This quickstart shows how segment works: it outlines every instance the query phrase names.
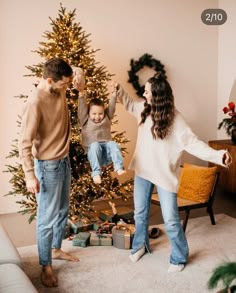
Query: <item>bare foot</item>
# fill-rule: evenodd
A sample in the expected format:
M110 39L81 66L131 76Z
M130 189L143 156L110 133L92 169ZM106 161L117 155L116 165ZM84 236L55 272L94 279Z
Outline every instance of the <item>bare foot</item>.
M95 175L93 178L94 183L97 184L101 184L101 176L99 175Z
M60 249L54 249L56 248L52 249L52 258L54 259L69 260L67 261L78 262L79 260L79 258L72 255L63 251Z
M119 169L118 171L117 169L117 174L120 175L122 175L126 173L127 172L123 169Z
M115 206L115 203L113 203L110 201L107 203L111 206L112 210L112 211L114 215L117 214L117 210Z
M57 279L53 272L52 267L51 265L45 265L47 266L43 266L41 274L41 281L44 286L49 287L56 287L58 286Z

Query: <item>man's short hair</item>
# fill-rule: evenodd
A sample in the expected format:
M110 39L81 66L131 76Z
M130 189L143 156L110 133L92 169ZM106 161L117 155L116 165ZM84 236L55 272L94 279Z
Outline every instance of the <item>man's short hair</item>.
M43 77L44 79L48 78L52 78L53 81L56 82L60 80L62 80L63 76L65 77L69 77L72 76L73 72L72 68L71 67L67 62L62 59L58 58L53 58L45 62L43 69Z

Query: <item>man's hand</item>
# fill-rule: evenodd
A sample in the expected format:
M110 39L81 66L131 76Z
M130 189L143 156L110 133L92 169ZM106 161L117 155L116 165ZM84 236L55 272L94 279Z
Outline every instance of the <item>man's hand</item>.
M73 70L73 81L72 81L74 88L75 88L80 92L84 91L85 87L85 77L84 73L82 69L78 67L75 67Z
M37 178L36 177L32 179L27 179L26 182L27 191L36 194L34 193L38 193L40 190L40 184Z

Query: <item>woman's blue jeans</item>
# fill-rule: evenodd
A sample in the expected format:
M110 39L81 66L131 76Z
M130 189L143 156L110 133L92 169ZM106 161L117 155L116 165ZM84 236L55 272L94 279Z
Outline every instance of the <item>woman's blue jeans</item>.
M89 160L92 171L91 177L92 176L93 177L97 175L101 175L101 168L102 166L106 166L112 163L113 162L115 172L116 171L122 169L123 169L123 159L121 153L120 147L116 142L112 141L107 141L109 142L94 142L88 146L88 160Z
M178 210L176 193L170 192L163 189L157 186L158 196L160 200L162 214L164 221L166 232L170 242L171 246L170 263L175 264L186 264L189 252L188 245L180 220ZM131 253L133 254L139 250L144 244L148 251L150 251L149 244L148 228L149 226L149 217L151 198L154 186L154 184L147 180L138 176L135 176L134 183L134 209L135 207L134 215L136 231L134 237L132 245L132 249Z
M51 254L51 248L61 248L62 241L64 237L65 229L68 217L69 205L69 199L71 176L70 164L69 157L58 160L34 160L35 164L35 173L40 183L40 192L36 195L37 201L37 236L39 260L40 265L44 266L52 263Z

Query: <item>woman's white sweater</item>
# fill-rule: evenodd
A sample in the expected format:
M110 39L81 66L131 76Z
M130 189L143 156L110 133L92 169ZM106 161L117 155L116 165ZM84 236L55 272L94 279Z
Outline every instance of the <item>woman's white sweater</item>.
M177 192L178 186L178 180L182 154L185 151L200 159L224 166L222 160L225 150L215 150L199 139L192 131L180 113L176 110L175 119L169 134L164 140L158 139L154 140L151 132L152 122L150 115L147 117L145 123L138 127L138 133L136 147L129 168L134 170L135 174L149 181L162 188L171 192ZM119 101L125 106L126 110L133 114L137 120L138 125L141 119L141 113L144 108L144 103L143 99L135 100L129 97L127 93L120 87L117 93Z

